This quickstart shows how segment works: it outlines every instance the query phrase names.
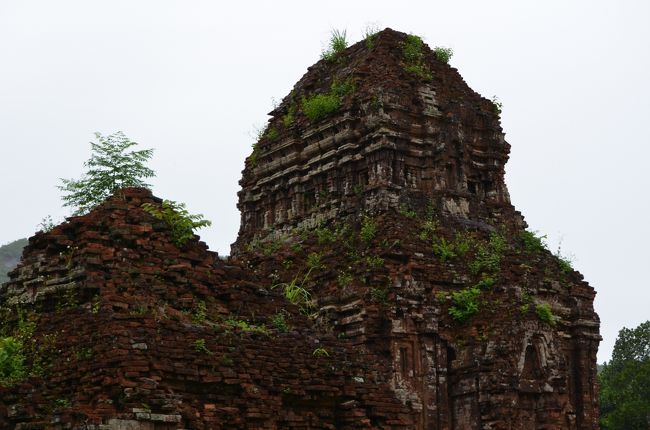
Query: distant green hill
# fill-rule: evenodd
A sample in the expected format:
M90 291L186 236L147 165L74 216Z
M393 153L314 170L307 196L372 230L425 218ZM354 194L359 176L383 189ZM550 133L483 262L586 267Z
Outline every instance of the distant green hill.
M23 248L27 245L28 241L27 239L23 238L7 244L0 247L0 283L4 283L9 279L7 275L8 272L15 268L21 257Z

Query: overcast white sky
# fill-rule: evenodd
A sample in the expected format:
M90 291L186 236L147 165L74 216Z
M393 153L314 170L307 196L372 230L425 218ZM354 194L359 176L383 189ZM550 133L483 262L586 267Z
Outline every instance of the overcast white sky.
M532 229L547 233L552 250L562 238L562 253L575 255L574 265L597 290L596 308L602 320L600 361L609 359L618 330L650 319L650 289L647 272L650 241L648 160L650 156L650 140L647 128L650 117L650 3L646 1L484 1L264 1L58 1L0 0L0 199L3 203L0 244L31 235L43 217L50 214L58 221L66 215L56 188L60 177L80 178L95 130L107 135L120 129L144 148L156 148L150 165L158 174L152 182L156 196L186 202L190 211L202 213L215 224L200 234L212 249L227 255L238 230L239 214L235 207L239 176L252 145L252 129L265 123L274 99L280 100L319 57L332 28L347 29L350 40L357 41L368 23L421 35L428 44L453 47L452 63L474 90L489 98L496 94L503 103L502 123L512 150L506 178L514 205L523 213Z

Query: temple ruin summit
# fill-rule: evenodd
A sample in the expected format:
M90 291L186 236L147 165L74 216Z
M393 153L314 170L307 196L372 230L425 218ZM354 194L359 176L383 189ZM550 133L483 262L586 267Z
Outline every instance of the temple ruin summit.
M24 358L14 376L0 375L0 428L19 429L398 429L403 430L598 429L596 354L600 338L598 317L592 308L595 292L569 262L547 250L542 237L528 231L523 217L511 204L503 174L510 148L499 122L499 106L470 89L456 70L417 37L386 29L342 51L332 52L312 66L276 108L244 166L239 195L241 226L230 257L221 259L196 237L181 244L170 225L144 208L163 204L148 189L122 189L94 210L32 237L9 281L0 288L1 346Z

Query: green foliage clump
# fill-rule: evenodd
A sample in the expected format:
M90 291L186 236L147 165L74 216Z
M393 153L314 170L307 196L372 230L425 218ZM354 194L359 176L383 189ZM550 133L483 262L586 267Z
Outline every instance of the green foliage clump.
M302 111L311 122L319 121L337 111L341 105L345 96L354 92L355 88L351 80L340 81L334 80L330 88L330 92L317 94L302 98Z
M372 255L367 255L365 259L366 264L371 268L378 268L383 266L384 264L384 259L378 256Z
M310 253L307 257L306 263L309 270L317 270L323 267L323 264L321 260L321 255L317 253Z
M556 255L559 267L560 267L560 271L565 274L570 273L573 269L573 268L571 260L565 257L560 255Z
M336 59L348 46L346 30L341 31L334 28L331 33L328 49L322 52L321 58L327 61L331 61Z
M276 127L269 127L265 133L265 137L270 141L275 141L280 138L280 134Z
M438 238L435 234L435 229L431 227L427 227L430 229L420 233L423 237L432 237L433 241L432 247L434 255L438 256L442 262L444 262L453 258L464 256L470 249L472 245L472 240L470 235L459 232L456 232L453 240L448 241L444 238Z
M417 217L417 212L409 207L409 206L408 206L404 204L400 205L398 210L399 214L403 216L408 218L412 218L412 219Z
M274 238L276 239L269 240L264 242L262 246L262 252L265 256L269 256L273 255L282 247L282 243L280 239L278 238Z
M213 353L207 348L206 344L205 339L198 339L194 341L192 345L195 352L209 354L211 355Z
M418 235L419 239L424 241L431 240L435 240L437 231L439 227L438 222L435 218L433 212L433 208L427 208L427 219L422 223L420 231Z
M603 430L647 430L650 413L650 321L646 321L633 329L624 328L620 331L614 346L611 360L603 365L602 370L599 374L600 394L600 425Z
M404 66L406 71L415 75L423 79L429 80L432 79L432 74L428 67L424 61L424 43L420 37L415 35L408 35L403 45L403 50Z
M471 287L452 293L451 296L452 305L449 309L449 313L457 322L465 322L479 311L479 300L481 292L479 288L475 287Z
M252 146L253 150L251 154L248 158L249 161L252 167L256 167L257 166L260 153L259 145L256 141Z
M433 50L434 55L438 61L440 61L446 64L448 64L450 59L453 55L453 51L451 48L443 47L435 47Z
M272 316L271 321L274 327L281 332L289 332L289 325L287 320L288 316L287 312L283 310L283 311L277 313Z
M199 301L195 307L192 319L194 323L199 324L201 324L206 320L207 316L207 307L205 301Z
M482 273L497 273L500 269L501 259L506 246L505 239L500 235L496 233L492 233L488 243L482 243L478 245L476 256L469 266L471 273L475 275Z
M25 364L25 355L22 341L15 337L10 336L8 337L0 337L0 385L11 385L27 376L27 370Z
M317 237L318 245L322 245L334 243L337 239L336 232L332 230L325 226L321 226L314 231Z
M419 62L423 59L424 51L424 43L422 39L417 35L409 34L406 39L403 45L403 54L404 58L407 63L415 63Z
M371 288L370 291L371 300L378 303L386 303L388 299L388 290L384 288Z
M546 241L547 235L538 236L538 232L532 232L525 230L519 235L522 241L527 252L532 253L537 252L541 252L547 249Z
M353 93L355 90L355 86L352 80L348 79L341 81L335 79L332 83L330 90L331 93L337 95L341 99L347 95Z
M282 121L285 128L286 128L290 127L293 123L295 118L296 110L296 109L295 105L291 104L287 110L287 113L282 117Z
M374 47L376 36L379 31L378 27L374 25L369 25L365 28L363 37L364 37L365 44L368 49L372 49Z
M341 104L341 101L339 96L333 93L327 93L325 94L316 94L309 97L303 97L302 102L302 110L309 120L313 122L318 121L328 116L337 111Z
M268 335L269 333L268 329L263 325L258 325L252 324L247 321L233 318L230 318L224 321L225 325L226 325L232 328L236 328L244 332L248 332L259 333Z
M164 200L160 205L145 202L142 206L143 210L156 218L165 222L170 229L173 242L178 246L182 246L189 240L194 237L194 231L211 225L210 220L205 220L202 214L190 214L186 209L185 204L168 200Z
M376 237L377 231L377 225L374 219L364 214L362 221L359 236L362 241L367 243L371 241Z
M433 243L433 251L435 255L439 257L442 262L446 261L457 256L453 242L448 242L443 238Z
M497 280L495 277L489 276L484 276L475 286L479 288L489 288L495 285Z
M296 276L291 282L286 283L282 283L272 286L272 289L279 287L282 288L285 298L294 305L298 306L303 313L308 314L310 313L314 306L311 293L305 285L310 275L312 269L310 269L300 282Z
M347 287L351 285L354 279L352 275L349 273L345 272L341 272L337 277L337 282L339 286L343 288Z
M463 256L471 249L473 242L472 237L467 233L464 234L460 232L455 233L454 243L455 251L458 256Z
M92 154L89 160L83 163L88 169L82 179L61 179L62 183L58 188L65 193L62 197L65 206L69 206L75 208L73 215L83 215L110 196L117 190L127 187L150 187L143 179L155 176L154 171L144 165L153 156L153 149L127 152L127 150L138 144L128 139L121 131L107 136L103 136L99 133L95 133L97 143L91 142Z
M557 323L557 317L553 314L551 309L549 305L545 303L536 305L535 310L538 317L541 321L547 324L553 328Z

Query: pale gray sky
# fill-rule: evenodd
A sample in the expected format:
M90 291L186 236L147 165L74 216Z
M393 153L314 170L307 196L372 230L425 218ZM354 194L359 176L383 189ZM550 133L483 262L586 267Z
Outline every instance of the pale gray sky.
M596 308L601 317L603 338L598 361L609 359L618 330L650 319L650 287L647 274L650 240L647 161L650 157L650 140L646 127L650 116L650 1L629 1L398 1L237 1L59 1L0 0L0 199L4 205L0 227L0 244L31 235L45 214L61 220L68 212L61 207L58 177L79 178L95 131L108 134L120 129L144 148L156 148L151 167L158 173L152 184L156 196L186 202L189 209L213 220L214 226L200 234L212 249L227 255L238 230L239 214L235 207L239 176L253 141L252 130L266 122L274 98L279 101L318 58L332 28L347 29L350 40L359 40L367 23L418 34L429 44L453 47L452 63L474 90L489 98L496 94L503 103L502 123L512 150L506 178L514 205L523 213L532 229L547 233L552 250L562 238L562 252L575 255L574 265L597 290Z

